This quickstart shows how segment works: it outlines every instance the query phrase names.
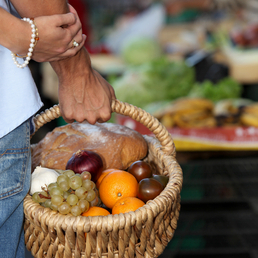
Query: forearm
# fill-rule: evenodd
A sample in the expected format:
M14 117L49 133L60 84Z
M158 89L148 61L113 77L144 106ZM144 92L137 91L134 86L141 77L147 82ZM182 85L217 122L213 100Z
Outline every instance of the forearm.
M22 0L24 1L18 0L12 0L12 2L19 14L24 17L36 17L40 16L58 14L65 13L69 12L68 4L66 0L54 0L56 1L48 0ZM87 52L84 47L74 56L60 61L50 62L53 68L57 74L60 80L70 77L74 67L80 67L80 64L84 64L85 68L90 68L90 60ZM39 32L39 39L40 37L40 30Z
M16 53L23 54L27 51L30 41L31 30L30 25L26 22L22 21L9 13L5 10L2 8L0 8L0 45L1 45Z
M99 122L104 122L110 119L111 113L111 105L112 99L115 99L115 94L111 85L98 73L91 68L91 63L89 55L85 47L82 47L76 54L68 58L50 63L57 74L59 81L59 103L61 113L65 121L70 122L76 121L81 122L85 120L92 124ZM16 9L20 14L22 16L35 18L39 16L64 13L72 9L64 0L37 0L12 0ZM41 33L39 29L39 45L41 42ZM70 28L69 25L65 30Z
M88 53L85 47L83 47L76 55L67 59L61 60L62 61L50 62L50 63L52 67L58 76L60 83L60 85L67 85L67 83L63 84L64 81L68 81L72 82L76 80L80 81L79 77L80 78L87 76L86 72L87 73L91 72L91 61Z
M25 17L34 18L40 16L58 14L66 13L69 12L68 4L66 0L54 0L56 1L48 0L11 0L11 1L15 8L17 10L21 17Z
M32 18L47 15L67 13L69 10L68 5L66 0L54 0L56 1L48 0L11 0L11 2L21 17ZM1 26L5 30L5 34L0 35L6 35L11 34L11 37L7 37L12 43L12 50L16 53L20 53L22 51L13 49L15 45L17 49L19 45L25 46L25 53L28 48L31 32L30 26L27 22L23 22L7 12L3 13L3 17L1 12L0 21L4 21L5 17L8 17L8 23L0 22L5 26ZM11 49L9 46L11 42L2 43L7 45L8 48Z

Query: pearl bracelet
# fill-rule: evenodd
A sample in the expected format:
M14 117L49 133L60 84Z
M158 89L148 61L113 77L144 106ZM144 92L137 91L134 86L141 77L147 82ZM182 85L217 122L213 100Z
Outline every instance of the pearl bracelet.
M39 40L37 27L36 26L34 22L34 19L27 18L23 18L22 20L30 23L32 31L31 38L30 47L26 56L20 56L12 52L11 54L14 62L18 68L22 68L26 67L31 59L32 54L35 46L36 46L38 40ZM16 57L23 58L25 58L25 60L23 64L21 64L17 61Z

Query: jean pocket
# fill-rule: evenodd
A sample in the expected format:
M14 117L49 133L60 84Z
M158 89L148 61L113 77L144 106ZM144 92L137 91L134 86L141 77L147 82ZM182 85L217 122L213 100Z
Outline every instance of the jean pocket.
M29 157L30 153L28 148L22 148L20 149L10 149L5 151L4 153L0 154L0 199L2 199L18 193L22 191L24 187L27 168L29 164Z

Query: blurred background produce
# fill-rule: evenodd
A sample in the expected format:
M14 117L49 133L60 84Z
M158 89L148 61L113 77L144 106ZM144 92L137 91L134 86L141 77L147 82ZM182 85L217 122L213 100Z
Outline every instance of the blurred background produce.
M87 38L85 45L91 55L93 68L98 70L114 87L118 99L139 107L150 113L166 126L174 140L177 151L177 158L184 172L184 183L182 193L182 208L177 231L161 258L171 257L178 258L198 257L203 258L221 257L258 258L257 238L258 234L258 174L258 14L258 0L166 0L162 1L146 0L71 0L70 3L78 10ZM45 105L42 110L58 103L57 91L58 81L52 69L47 63L39 64L31 62L30 66ZM125 125L145 134L151 133L132 119L114 115L110 121ZM47 132L64 123L61 118L46 125L32 138L32 142L38 142Z

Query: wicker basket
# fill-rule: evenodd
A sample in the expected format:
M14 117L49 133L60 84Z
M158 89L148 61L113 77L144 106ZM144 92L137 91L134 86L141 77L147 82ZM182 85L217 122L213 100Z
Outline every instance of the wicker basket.
M30 195L26 196L24 203L25 222L24 226L25 232L25 242L27 249L31 252L34 257L76 258L83 257L105 257L109 258L114 257L158 257L163 251L173 236L176 228L179 215L180 205L180 194L183 178L181 169L175 158L175 148L171 136L159 121L143 110L134 106L114 100L112 104L112 111L124 115L129 116L144 125L152 131L156 137L144 136L148 144L148 154L145 160L152 166L162 174L169 176L169 181L166 187L159 196L149 202L134 212L125 213L125 214L91 217L64 215L43 207L33 201ZM58 105L35 117L36 130L48 122L60 116L60 111Z

